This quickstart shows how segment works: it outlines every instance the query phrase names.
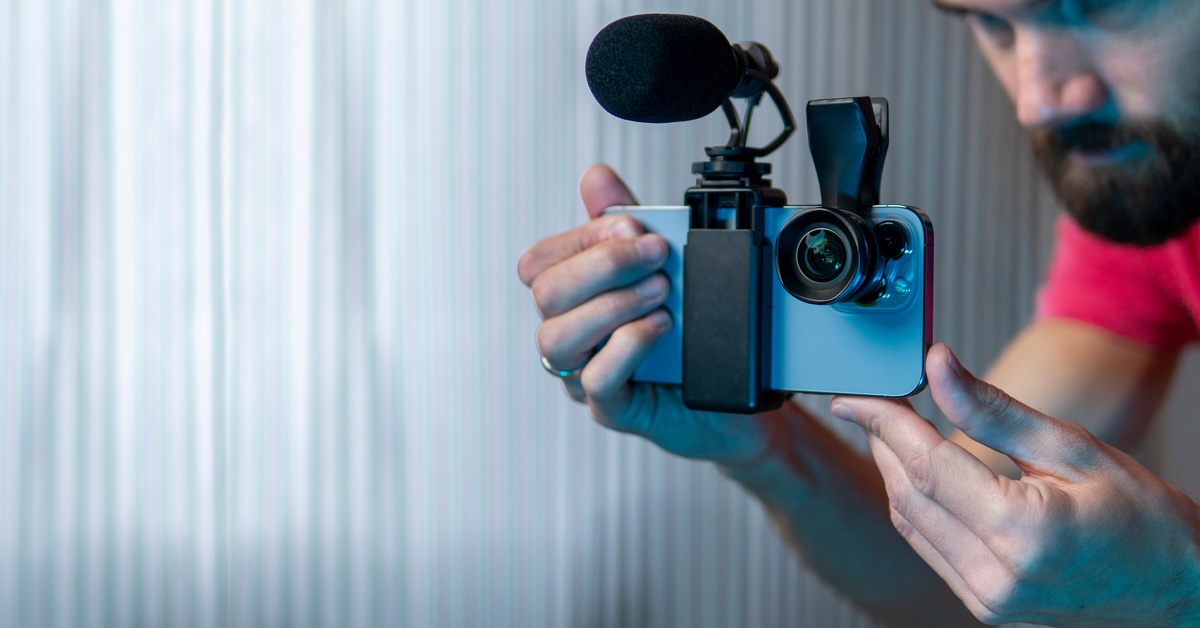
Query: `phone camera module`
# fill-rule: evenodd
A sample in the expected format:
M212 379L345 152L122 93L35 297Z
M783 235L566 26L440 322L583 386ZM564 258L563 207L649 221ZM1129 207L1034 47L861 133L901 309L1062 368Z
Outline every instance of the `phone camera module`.
M875 229L876 238L878 242L881 254L884 258L895 260L910 252L907 231L902 224L894 220L887 220L878 224Z

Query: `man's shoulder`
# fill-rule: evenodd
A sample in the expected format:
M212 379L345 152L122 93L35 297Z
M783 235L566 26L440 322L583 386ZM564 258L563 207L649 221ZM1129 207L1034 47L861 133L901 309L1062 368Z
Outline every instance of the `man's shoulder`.
M1057 243L1047 271L1046 279L1038 295L1037 318L1064 318L1095 325L1137 342L1165 349L1175 349L1197 337L1197 315L1200 311L1200 225L1195 225L1183 234L1163 244L1149 247L1115 243L1089 233L1065 215L1057 224Z
M1059 217L1056 226L1056 237L1058 248L1072 251L1081 249L1118 258L1139 257L1151 257L1167 254L1173 251L1200 251L1200 221L1194 222L1187 231L1158 245L1146 246L1113 242L1088 231L1069 215L1064 214Z

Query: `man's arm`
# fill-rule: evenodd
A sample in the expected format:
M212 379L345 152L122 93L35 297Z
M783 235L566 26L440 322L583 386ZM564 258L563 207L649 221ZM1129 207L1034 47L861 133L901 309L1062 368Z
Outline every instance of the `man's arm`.
M978 625L975 619L943 580L915 554L891 523L883 481L873 461L850 447L801 407L788 403L780 410L763 416L772 427L771 448L758 461L736 465L718 465L724 474L739 483L763 504L778 534L809 567L883 623L894 626L955 626Z

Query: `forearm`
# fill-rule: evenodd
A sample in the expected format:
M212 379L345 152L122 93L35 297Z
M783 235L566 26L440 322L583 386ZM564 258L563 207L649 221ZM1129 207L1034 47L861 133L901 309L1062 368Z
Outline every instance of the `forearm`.
M1165 395L1178 359L1177 353L1159 351L1086 324L1068 320L1044 319L1035 322L1020 333L993 363L983 379L1025 404L1048 415L1077 423L1105 442L1128 452L1139 445ZM1021 475L1009 458L976 442L960 432L952 439L998 472L1013 479Z
M1178 360L1178 353L1161 351L1085 324L1067 320L1047 319L1033 323L1016 337L988 369L983 379L1024 403L1048 415L1078 423L1105 442L1126 451L1138 446L1156 414L1167 391Z
M822 578L864 607L871 615L890 625L978 625L945 583L912 550L891 524L882 479L870 459L856 452L799 407L789 404L771 417L775 428L771 452L756 463L734 468L722 466L722 472L746 488L762 502L779 534Z

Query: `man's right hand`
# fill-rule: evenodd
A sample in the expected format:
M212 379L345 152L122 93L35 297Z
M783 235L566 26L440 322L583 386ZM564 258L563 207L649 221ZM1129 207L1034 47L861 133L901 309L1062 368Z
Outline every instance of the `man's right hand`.
M607 207L637 203L620 178L607 166L593 166L581 178L581 195L590 220L578 228L539 241L523 255L517 268L521 281L531 288L536 306L544 321L536 333L537 348L551 367L565 371L582 369L562 381L572 399L587 405L596 421L614 430L638 434L674 454L735 466L762 458L770 445L766 418L691 411L683 404L679 387L632 383L632 374L672 323L670 314L661 307L669 291L669 281L660 270L668 255L667 243L658 235L645 233L643 226L631 216L602 214Z

